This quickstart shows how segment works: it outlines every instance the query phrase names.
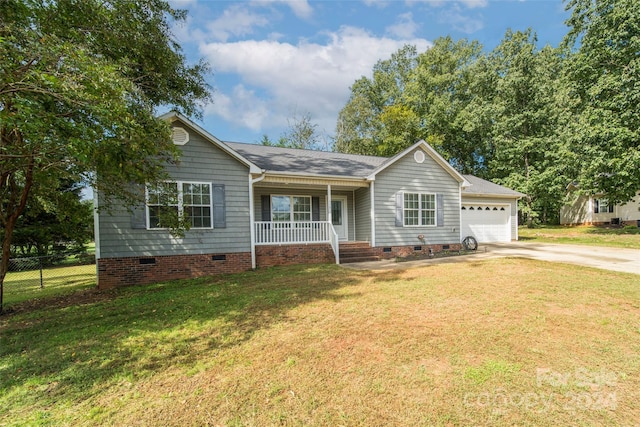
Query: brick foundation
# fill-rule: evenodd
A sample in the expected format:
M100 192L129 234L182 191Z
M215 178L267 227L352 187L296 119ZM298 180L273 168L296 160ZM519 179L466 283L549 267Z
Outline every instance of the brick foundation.
M385 252L383 247L376 247L377 255L382 259L404 258L412 256L422 256L429 255L431 249L434 254L446 251L457 251L461 250L461 244L458 243L449 245L443 244L399 246L390 246L391 251ZM421 249L415 249L419 246ZM445 249L446 245L449 248Z
M307 244L305 245L286 245L278 246L274 245L262 246L256 246L256 265L259 267L265 267L282 265L303 264L335 263L335 256L331 247L329 244Z
M98 288L103 289L132 285L155 283L170 280L200 277L224 273L233 273L251 270L251 253L241 253L163 256L147 257L106 258L98 259Z
M234 273L251 270L251 253L242 253L140 257L102 258L98 260L98 288L105 289L131 285L148 284L171 280L201 277L225 273ZM335 257L330 244L306 244L308 245L256 246L256 266L263 267L285 265L335 263ZM450 244L447 250L441 243L436 245L393 246L386 253L383 246L372 248L376 255L383 259L403 258L418 255L429 255L429 248L435 253L446 251L457 251L461 249L461 244Z

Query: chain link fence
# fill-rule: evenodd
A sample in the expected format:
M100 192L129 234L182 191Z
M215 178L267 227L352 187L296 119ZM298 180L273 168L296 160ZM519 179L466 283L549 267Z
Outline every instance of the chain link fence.
M50 293L44 291L56 292L66 289L89 286L96 283L95 256L91 254L59 254L48 256L17 258L10 258L9 267L4 282L5 300L21 300Z

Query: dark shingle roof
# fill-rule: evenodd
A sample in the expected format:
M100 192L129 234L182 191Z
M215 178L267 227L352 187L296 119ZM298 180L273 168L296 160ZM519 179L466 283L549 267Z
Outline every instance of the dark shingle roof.
M314 175L341 176L352 178L365 178L389 159L384 157L370 156L288 148L233 142L223 142L229 147L260 168L269 172L294 173ZM520 197L525 195L518 192L472 175L462 175L472 185L462 189L463 194L493 195Z
M381 157L349 154L268 146L233 142L225 142L225 144L262 169L272 172L306 173L312 175L342 176L358 178L367 176L388 159Z
M506 196L523 197L524 194L486 180L477 177L472 175L462 175L472 185L463 189L463 194L474 195L472 194L485 195L497 195Z

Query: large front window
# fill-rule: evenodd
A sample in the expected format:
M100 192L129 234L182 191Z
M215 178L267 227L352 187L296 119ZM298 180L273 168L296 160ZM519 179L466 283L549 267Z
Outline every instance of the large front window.
M436 226L436 198L435 194L421 193L404 193L404 209L403 213L404 219L404 226Z
M272 196L271 205L272 210L271 215L272 221L277 222L288 222L292 221L299 222L311 221L311 197L307 196Z
M211 184L194 182L180 182L164 182L157 185L147 187L147 201L149 222L148 226L152 229L163 228L170 228L175 225L180 216L193 228L212 228L212 205Z

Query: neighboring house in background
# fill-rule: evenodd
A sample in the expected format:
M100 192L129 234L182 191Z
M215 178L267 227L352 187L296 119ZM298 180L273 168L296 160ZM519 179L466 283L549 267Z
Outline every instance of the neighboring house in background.
M604 195L587 196L583 195L577 195L572 203L563 206L560 211L560 223L564 225L606 225L610 224L619 225L628 224L637 226L640 219L640 190L635 199L625 204L610 204ZM567 189L571 192L577 189L572 183Z
M172 179L159 188L147 188L147 203L130 212L123 208L95 214L98 285L102 288L248 270L258 267L300 263L323 263L399 257L459 249L462 238L471 234L480 242L517 241L517 201L523 194L470 175L461 175L423 140L391 158L283 148L221 141L180 114L171 112L160 117L172 123L174 143L180 146L182 154L179 164L166 166ZM173 237L166 229L159 228L160 196L168 188L179 195L172 208L188 214L191 227L182 238Z

